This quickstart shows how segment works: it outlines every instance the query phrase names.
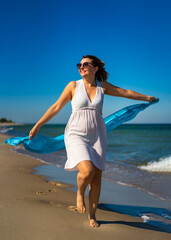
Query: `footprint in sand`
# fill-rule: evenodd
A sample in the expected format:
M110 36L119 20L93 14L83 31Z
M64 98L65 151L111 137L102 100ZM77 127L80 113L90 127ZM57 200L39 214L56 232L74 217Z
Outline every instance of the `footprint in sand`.
M68 209L70 211L77 211L77 207L75 206L69 206Z
M52 181L50 181L48 182L54 186L61 187L63 187L63 184Z
M67 188L71 187L71 185L64 183L57 182L53 181L47 181L54 186L63 188Z
M69 211L77 211L77 207L75 206L67 206L63 204L58 203L56 202L50 201L49 203L54 206L66 208L65 209L67 208Z
M37 195L47 195L47 193L40 191L36 192ZM51 192L56 192L56 189L48 189L49 194Z
M47 195L47 193L44 193L40 191L36 192L37 195Z
M19 170L27 172L31 172L31 170L21 167L20 166Z
M59 203L56 203L52 201L50 201L50 204L54 206L60 207L64 207L66 206Z
M54 189L50 189L47 191L52 192L56 192L58 190Z

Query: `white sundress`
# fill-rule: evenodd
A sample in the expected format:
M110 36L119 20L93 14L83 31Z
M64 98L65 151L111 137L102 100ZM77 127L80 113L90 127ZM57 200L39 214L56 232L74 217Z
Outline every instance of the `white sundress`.
M102 88L98 80L96 80L97 86L96 94L92 102L90 100L87 93L83 79L81 79L76 81L76 87L75 91L74 96L71 102L72 108L72 113L65 128L64 135L64 140L67 156L67 160L64 169L68 171L78 171L77 164L83 160L87 160L91 161L95 166L101 170L105 170L106 151L107 145L107 136L106 127L102 116L102 112L104 93Z

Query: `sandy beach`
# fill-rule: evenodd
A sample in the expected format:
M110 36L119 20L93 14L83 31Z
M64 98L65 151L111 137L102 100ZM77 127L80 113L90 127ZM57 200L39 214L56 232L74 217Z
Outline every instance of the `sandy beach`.
M38 240L43 240L82 239L108 239L123 240L128 239L147 240L153 238L157 240L166 240L170 239L170 234L161 231L157 228L145 223L134 217L100 209L97 210L97 219L101 227L97 228L90 228L87 214L81 214L76 211L76 193L67 189L71 185L62 182L48 181L42 176L38 175L33 175L33 168L39 165L44 165L43 163L30 157L17 154L9 149L15 148L13 146L5 145L0 145L0 172L1 193L0 208L1 212L0 217L0 227L1 239L6 240L18 240L22 239L27 240L33 239ZM88 209L88 200L86 197L86 204ZM6 136L0 135L0 138L6 138Z

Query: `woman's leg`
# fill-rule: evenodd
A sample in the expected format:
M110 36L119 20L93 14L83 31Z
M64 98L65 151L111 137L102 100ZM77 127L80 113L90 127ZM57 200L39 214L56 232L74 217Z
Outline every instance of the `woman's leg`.
M95 167L92 163L91 161L87 160L83 161L81 161L77 166L79 171L77 175L77 183L78 187L77 196L77 210L81 213L85 213L86 209L84 199L84 193L88 184L91 182L94 176L95 171Z
M99 225L96 220L95 214L96 212L99 200L101 188L101 185L102 171L96 167L95 166L95 171L94 176L91 182L90 181L89 192L89 214L90 226L94 227L98 227Z

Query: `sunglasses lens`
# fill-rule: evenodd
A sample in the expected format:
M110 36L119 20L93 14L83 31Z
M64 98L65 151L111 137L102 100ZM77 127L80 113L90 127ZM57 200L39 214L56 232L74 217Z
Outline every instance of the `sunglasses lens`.
M79 63L77 64L77 68L80 69L80 67L86 67L90 64L92 63L86 62L82 63L84 64Z
M90 64L88 62L84 62L83 65L83 67L86 67Z
M80 62L78 65L77 63L77 65L78 70L81 66Z

